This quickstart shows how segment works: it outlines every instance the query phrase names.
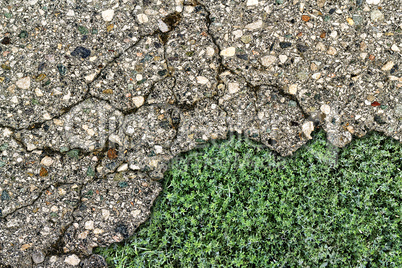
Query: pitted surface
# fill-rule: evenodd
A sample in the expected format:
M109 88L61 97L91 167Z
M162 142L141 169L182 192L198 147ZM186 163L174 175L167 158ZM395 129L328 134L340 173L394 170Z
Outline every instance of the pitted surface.
M159 181L172 158L212 140L224 139L232 133L239 133L264 144L284 156L290 155L309 140L311 132L320 127L327 131L329 142L338 147L343 147L355 137L360 137L374 129L398 140L402 140L402 76L401 67L402 9L398 0L368 1L285 0L267 1L260 0L196 1L171 0L101 1L64 1L30 0L1 2L0 48L0 265L31 267L105 267L102 257L92 254L92 248L121 241L134 233L137 227L149 217L151 206L161 189Z

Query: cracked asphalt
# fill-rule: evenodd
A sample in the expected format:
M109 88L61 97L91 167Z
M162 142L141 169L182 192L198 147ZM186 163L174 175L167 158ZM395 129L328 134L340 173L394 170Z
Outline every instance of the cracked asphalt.
M92 254L93 248L119 242L133 234L138 226L149 217L151 205L162 189L160 182L171 158L214 140L225 139L234 132L264 144L284 156L290 155L308 141L316 128L324 128L332 145L342 147L373 129L397 140L402 141L402 82L401 61L402 39L402 6L399 0L182 0L122 0L100 1L60 0L2 0L0 7L0 267L106 267L103 257Z

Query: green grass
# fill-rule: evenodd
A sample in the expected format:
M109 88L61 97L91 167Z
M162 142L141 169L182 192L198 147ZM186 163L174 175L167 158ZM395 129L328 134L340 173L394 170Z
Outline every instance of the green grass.
M322 267L402 267L402 174L402 146L400 142L373 132L361 139L356 139L346 147L338 151L327 144L324 131L314 133L312 140L290 157L283 158L268 149L244 139L234 137L185 154L173 161L163 181L164 190L155 203L150 219L137 230L136 234L125 242L95 250L105 257L110 267Z

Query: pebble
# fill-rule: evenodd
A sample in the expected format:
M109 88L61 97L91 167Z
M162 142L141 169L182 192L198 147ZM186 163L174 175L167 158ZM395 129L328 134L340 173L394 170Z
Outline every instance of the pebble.
M366 3L370 5L376 5L380 4L381 0L366 0Z
M399 47L395 44L394 43L391 47L391 50L395 52L399 52L400 51Z
M212 57L215 53L215 49L212 47L207 47L206 50L206 54L208 57Z
M330 46L327 52L329 55L335 55L337 52L335 48L331 46L331 48Z
M30 77L24 77L20 79L16 82L16 86L19 88L24 89L26 89L24 90L29 89L30 85Z
M145 100L143 96L136 96L132 98L134 105L138 108L142 106L144 104Z
M166 23L159 19L158 22L158 27L160 30L160 31L164 33L169 31L169 27Z
M40 163L43 165L48 167L52 165L54 161L53 160L51 157L47 156L45 156L41 161Z
M292 84L291 86L290 84L288 91L289 89L289 94L294 95L296 94L298 89L298 85L296 84Z
M220 54L221 56L230 57L235 55L235 48L233 47L228 47L230 48L223 49Z
M390 71L394 65L394 62L390 61L386 63L381 69L383 71Z
M261 28L263 26L263 22L262 20L258 20L258 21L251 23L245 26L246 29L251 30L255 30Z
M198 84L200 84L204 85L208 83L209 81L206 77L202 76L198 76L196 79Z
M94 221L88 221L86 222L85 223L85 229L89 230L93 230L94 228Z
M41 263L45 260L45 256L43 252L41 251L35 251L32 255L32 259L34 263L38 264Z
M275 62L277 58L276 57L272 55L267 55L269 56L263 56L265 57L261 58L261 64L266 67L270 66L271 65Z
M331 110L330 106L326 104L325 104L321 106L320 109L324 114L329 114Z
M377 10L372 11L370 17L371 17L371 21L372 20L375 22L379 22L384 20L384 14L380 11L376 9Z
M241 41L245 44L247 44L251 42L252 40L252 36L248 35L245 35L241 37Z
M279 59L281 63L285 63L288 57L285 55L281 55L280 54Z
M74 49L74 50L71 54L71 56L80 57L84 59L85 58L89 57L91 53L90 49L84 48L86 47L79 46Z
M128 164L126 163L124 164L122 164L117 170L117 172L122 172L128 170Z
M138 16L137 14L137 18L139 22L139 23L144 24L142 23L147 23L148 21L148 16L145 14L139 14Z
M312 76L313 79L317 80L321 77L321 73L314 73Z
M240 89L240 87L238 83L229 83L228 86L228 92L231 94L237 93Z
M251 6L258 5L258 0L248 0L247 2L247 6Z
M305 122L302 126L302 130L304 134L308 139L312 139L311 135L309 135L313 132L314 128L314 125L312 121L309 121Z
M64 262L68 264L73 266L77 266L80 262L80 260L77 255L73 254L74 255L71 255L67 257L66 258Z
M114 16L114 10L110 9L108 10L102 11L101 15L102 15L103 20L107 22L112 21L112 20Z

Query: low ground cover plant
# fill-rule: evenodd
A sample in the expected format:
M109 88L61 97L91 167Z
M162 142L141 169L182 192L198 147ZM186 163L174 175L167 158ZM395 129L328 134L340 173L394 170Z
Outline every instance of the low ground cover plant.
M289 157L281 157L264 147L242 138L234 137L185 154L173 161L163 181L163 191L155 203L150 219L139 228L134 236L123 243L96 250L104 256L111 267L336 267L402 267L402 170L402 143L373 132L360 139L354 139L351 144L338 151L328 145L324 131L314 132L313 140Z

